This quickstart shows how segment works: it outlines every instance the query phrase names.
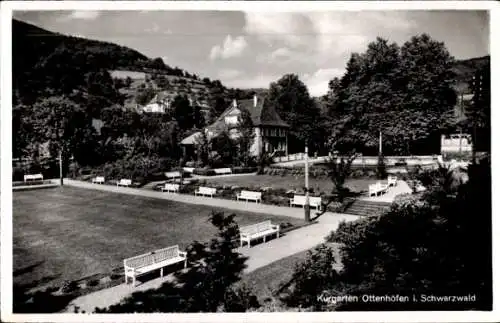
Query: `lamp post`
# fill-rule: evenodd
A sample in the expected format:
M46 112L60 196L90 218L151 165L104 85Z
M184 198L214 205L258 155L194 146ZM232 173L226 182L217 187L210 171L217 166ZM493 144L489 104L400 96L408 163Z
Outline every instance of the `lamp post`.
M304 204L305 220L306 222L310 222L310 215L309 194L309 177L308 156L308 148L307 143L306 141L305 152L305 191L306 189L305 196L305 206Z
M60 186L63 186L63 173L62 156L62 149L60 149L59 152L59 171L60 175L59 173L60 181Z

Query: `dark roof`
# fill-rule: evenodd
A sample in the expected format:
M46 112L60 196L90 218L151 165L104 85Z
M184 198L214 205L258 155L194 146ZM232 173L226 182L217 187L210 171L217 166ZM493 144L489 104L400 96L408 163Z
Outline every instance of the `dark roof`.
M269 102L266 97L258 96L257 99L257 106L254 105L254 99L249 99L241 100L237 101L237 108L241 109L245 109L249 111L254 126L265 126L286 127L290 126L284 121L280 117L273 106ZM231 106L223 112L219 118L211 125L207 128L214 129L222 128L225 126L224 121L225 116L233 109L232 103Z

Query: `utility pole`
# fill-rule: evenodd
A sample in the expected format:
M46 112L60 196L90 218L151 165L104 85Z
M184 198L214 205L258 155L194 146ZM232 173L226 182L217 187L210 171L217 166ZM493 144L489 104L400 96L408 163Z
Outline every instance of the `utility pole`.
M383 132L379 131L379 156L382 156L382 133Z
M306 222L310 222L310 215L309 194L309 177L308 156L308 146L306 141L305 152L305 191L306 189L305 197L306 195L304 208L305 216L305 220Z
M59 153L59 163L60 179L60 186L62 186L64 185L63 180L63 171L62 154L62 148L60 148Z

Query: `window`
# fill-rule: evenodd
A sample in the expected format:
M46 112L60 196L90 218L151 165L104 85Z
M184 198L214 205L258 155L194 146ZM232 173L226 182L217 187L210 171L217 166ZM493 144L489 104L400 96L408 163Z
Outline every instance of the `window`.
M238 116L227 116L226 115L225 120L226 125L236 125L238 122Z

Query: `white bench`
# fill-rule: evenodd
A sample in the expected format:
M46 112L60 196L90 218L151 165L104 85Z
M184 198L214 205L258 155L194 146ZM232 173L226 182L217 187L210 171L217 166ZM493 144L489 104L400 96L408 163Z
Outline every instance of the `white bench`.
M104 184L105 182L105 178L102 176L98 176L92 179L92 183L99 184Z
M197 195L208 196L213 197L216 193L216 188L206 187L199 187L195 192L195 196Z
M216 173L215 174L219 175L232 174L231 168L220 168L216 169L214 169L212 170Z
M178 245L167 247L168 248L161 249L145 254L126 259L124 261L125 281L127 285L129 278L132 278L133 285L135 287L136 277L158 269L161 269L160 274L163 278L163 267L164 267L181 262L184 262L184 268L187 268L187 253L180 251Z
M388 189L388 185L387 184L383 184L380 182L375 183L377 184L370 184L369 187L369 196L375 195L376 196L384 194L387 190Z
M387 184L389 187L394 186L398 185L397 184L397 176L391 175L389 175L387 179Z
M273 225L270 220L247 226L240 227L240 246L243 247L243 242L247 242L249 249L251 240L255 240L258 239L263 238L265 243L266 236L277 234L276 235L279 239L279 233L280 229L279 225Z
M117 186L122 186L127 187L132 185L132 180L130 179L119 179L121 180L117 182Z
M290 207L296 206L300 206L305 207L306 203L306 196L302 195L294 195L294 196L290 201ZM309 206L312 207L316 208L318 211L321 207L321 197L309 197Z
M162 192L171 192L175 193L179 192L180 185L178 184L174 184L166 183L161 189Z
M168 179L172 179L181 178L181 173L179 171L175 171L173 172L167 172L165 173L165 177Z
M183 167L183 171L189 173L193 173L193 172L195 168L193 167Z
M249 200L254 201L257 203L261 203L261 201L262 193L260 192L248 191L244 190L237 194L237 200L244 200L248 202Z
M24 182L33 181L39 180L43 181L43 175L41 174L26 174L28 175L24 175Z

